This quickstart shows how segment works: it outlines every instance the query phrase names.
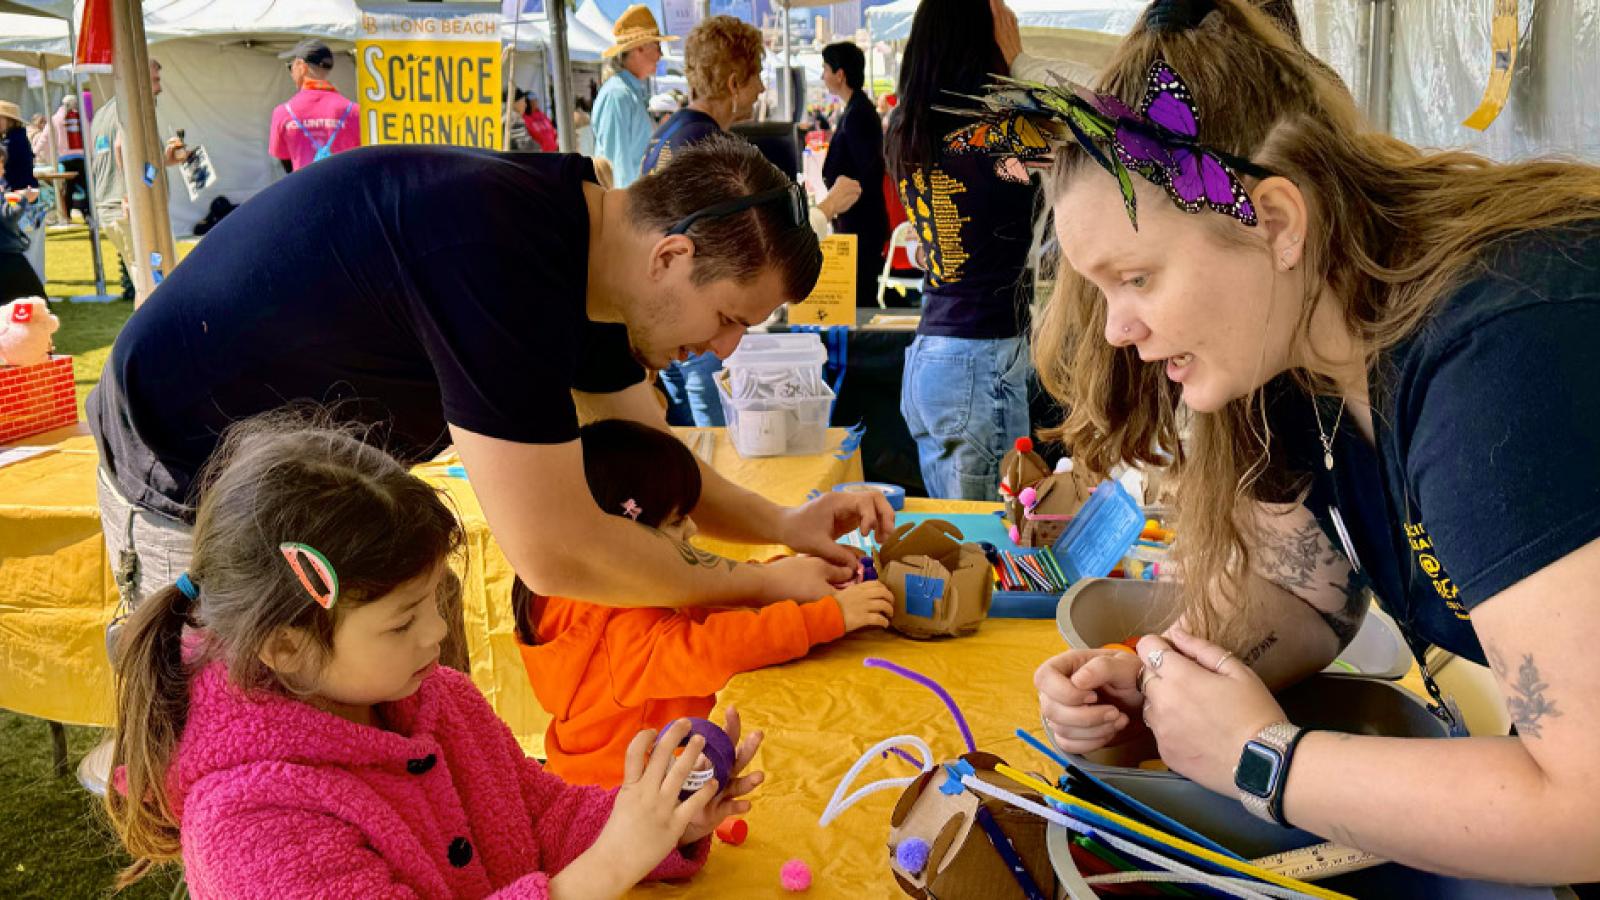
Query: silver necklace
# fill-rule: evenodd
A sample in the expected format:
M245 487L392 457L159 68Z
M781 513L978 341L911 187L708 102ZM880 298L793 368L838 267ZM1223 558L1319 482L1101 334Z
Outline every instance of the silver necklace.
M1313 409L1319 431L1319 438L1324 451L1323 459L1326 470L1331 471L1334 465L1333 446L1346 404L1346 399L1341 397L1340 406L1333 427L1331 436L1323 427L1320 417L1320 410L1315 398L1313 398Z

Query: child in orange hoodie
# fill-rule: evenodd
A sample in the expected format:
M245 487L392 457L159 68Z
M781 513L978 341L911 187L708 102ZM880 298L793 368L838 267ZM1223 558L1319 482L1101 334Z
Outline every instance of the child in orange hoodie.
M525 665L539 703L554 716L546 735L547 770L569 782L613 786L621 784L626 746L639 729L661 727L682 716L706 717L715 704L715 694L736 674L802 657L813 647L865 627L886 627L892 612L892 595L879 581L861 582L815 602L784 601L757 609L681 609L609 607L566 598L535 595L519 579L513 589L513 607ZM580 429L586 479L599 508L686 541L696 531L689 514L700 499L701 477L694 455L671 434L628 420L604 420Z

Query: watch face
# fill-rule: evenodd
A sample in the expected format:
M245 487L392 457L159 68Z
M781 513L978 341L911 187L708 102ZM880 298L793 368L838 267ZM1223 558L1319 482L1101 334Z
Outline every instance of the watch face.
M1273 749L1251 741L1246 745L1240 759L1235 775L1236 786L1240 789L1261 798L1271 797L1282 760L1282 755Z

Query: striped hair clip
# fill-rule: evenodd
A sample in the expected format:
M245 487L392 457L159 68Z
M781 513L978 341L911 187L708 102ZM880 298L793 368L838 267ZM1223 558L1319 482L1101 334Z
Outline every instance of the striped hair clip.
M332 565L324 555L307 544L292 542L280 543L279 549L302 586L314 602L326 609L331 609L339 595L339 585L337 575ZM308 566L321 579L321 589L315 585L307 571Z

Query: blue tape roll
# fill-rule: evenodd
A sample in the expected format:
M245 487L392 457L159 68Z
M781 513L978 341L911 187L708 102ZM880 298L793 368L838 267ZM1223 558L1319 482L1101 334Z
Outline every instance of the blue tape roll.
M894 510L899 511L904 509L906 494L903 488L885 483L861 481L863 482L848 482L835 485L831 490L835 492L849 492L878 491L885 496Z

